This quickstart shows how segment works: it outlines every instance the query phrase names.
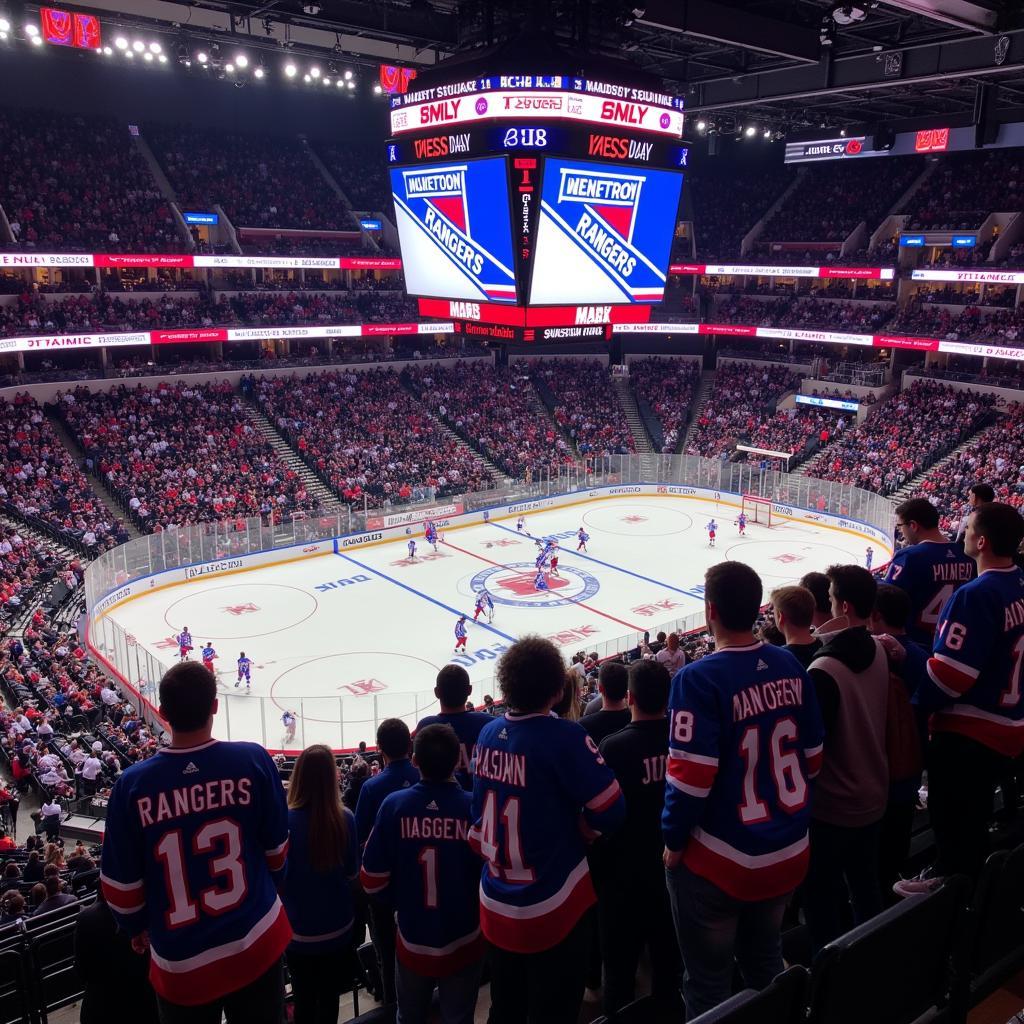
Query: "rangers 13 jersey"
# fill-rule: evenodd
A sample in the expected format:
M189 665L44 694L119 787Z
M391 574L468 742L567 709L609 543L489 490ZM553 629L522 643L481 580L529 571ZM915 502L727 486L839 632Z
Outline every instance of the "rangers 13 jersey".
M211 1002L256 980L280 958L293 933L276 888L285 867L288 843L287 809L281 781L269 753L256 743L210 741L192 748L165 748L151 758L127 768L114 786L108 808L100 880L106 900L121 927L133 937L148 930L151 950L150 980L157 993L174 1004L193 1006Z
M1016 566L989 569L954 592L943 611L927 671L929 680L919 688L914 700L927 709L938 708L930 720L933 731L960 733L1007 757L1015 758L1024 753L1024 705L1021 700L1024 672L1024 572Z
M562 941L596 899L588 867L584 834L593 839L622 825L626 806L617 780L601 757L594 742L579 725L547 713L509 714L492 720L479 735L474 773L472 845L485 859L480 888L481 924L486 939L503 950L522 953L543 952Z
M815 692L804 669L790 652L755 641L746 646L725 648L679 670L673 679L669 702L670 732L662 829L667 849L683 852L683 863L693 872L709 880L737 900L754 901L777 897L795 889L806 873L809 855L810 780L818 774L822 760L823 726Z
M956 589L976 576L975 561L965 554L961 548L950 542L925 541L903 548L895 553L888 567L884 581L903 589L908 595L911 605L910 618L906 625L907 634L911 640L931 648L941 611Z

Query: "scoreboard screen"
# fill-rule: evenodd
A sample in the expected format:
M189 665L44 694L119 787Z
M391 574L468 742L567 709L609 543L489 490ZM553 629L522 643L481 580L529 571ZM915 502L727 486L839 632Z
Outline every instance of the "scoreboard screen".
M533 305L564 305L576 303L657 303L663 296L682 183L682 173L643 167L586 162L548 157L544 164L529 303Z
M472 160L459 160L408 167L391 167L390 176L407 290L410 296L439 297L498 303L516 303L518 296L506 157L501 156Z

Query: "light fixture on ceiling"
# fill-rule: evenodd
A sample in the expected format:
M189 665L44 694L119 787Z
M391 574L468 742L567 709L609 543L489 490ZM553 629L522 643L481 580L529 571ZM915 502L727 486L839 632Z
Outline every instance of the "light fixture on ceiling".
M234 63L237 68L243 69L247 68L249 62L247 57L243 52L236 55Z
M832 19L836 24L844 27L862 22L867 18L867 7L860 4L846 4L838 3L833 5L829 13Z
M291 78L295 77L297 73L297 69L296 65L292 63L285 64L284 72L287 78Z

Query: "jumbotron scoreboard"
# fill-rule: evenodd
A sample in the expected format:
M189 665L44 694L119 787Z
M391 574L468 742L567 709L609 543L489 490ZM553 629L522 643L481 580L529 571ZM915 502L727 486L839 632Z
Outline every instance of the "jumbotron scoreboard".
M609 337L613 323L647 322L651 306L663 297L688 151L683 141L683 99L643 88L562 75L497 75L431 85L392 97L386 153L408 294L419 299L420 315L455 320L459 329L470 335L521 341Z

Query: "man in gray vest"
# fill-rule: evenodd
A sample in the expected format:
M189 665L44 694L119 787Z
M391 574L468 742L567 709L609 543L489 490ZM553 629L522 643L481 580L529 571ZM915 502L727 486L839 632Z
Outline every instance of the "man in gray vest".
M870 572L859 566L847 565L828 568L833 619L819 628L816 634L824 642L808 669L819 699L825 731L822 769L813 791L810 832L810 865L805 887L805 914L815 953L848 929L851 903L853 923L862 923L882 910L877 864L881 824L887 805L889 775L886 742L889 678L886 650L871 635L867 626L875 604L877 582Z

